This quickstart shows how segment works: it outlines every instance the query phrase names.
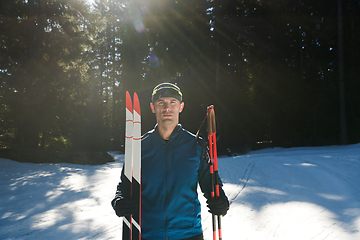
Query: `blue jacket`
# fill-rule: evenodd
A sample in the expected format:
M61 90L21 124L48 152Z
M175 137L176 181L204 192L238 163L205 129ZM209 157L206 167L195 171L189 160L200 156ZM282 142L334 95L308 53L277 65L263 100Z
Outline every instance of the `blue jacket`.
M151 240L177 240L191 237L196 235L202 233L200 204L198 199L197 188L198 182L203 193L209 196L211 191L210 167L208 155L205 149L198 145L195 135L183 129L180 124L175 128L168 141L163 139L158 135L157 126L142 137L142 148L141 185L142 191L141 195L142 207L142 237ZM221 189L221 195L226 198L224 193ZM121 191L121 182L117 189Z

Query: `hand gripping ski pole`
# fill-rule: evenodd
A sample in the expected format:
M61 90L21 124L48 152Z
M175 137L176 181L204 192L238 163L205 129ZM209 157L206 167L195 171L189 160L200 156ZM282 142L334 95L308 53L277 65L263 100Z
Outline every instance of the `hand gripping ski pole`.
M122 240L141 240L141 117L140 106L138 97L136 93L134 93L134 105L132 105L131 97L129 93L130 92L126 92L126 118L125 141L125 158L124 173L126 177L124 183L124 189L129 189L128 195L135 200L139 202L139 209L137 213L133 215L123 217L123 231Z
M209 149L211 161L210 171L212 187L211 198L216 198L220 197L219 186L218 164L217 159L216 133L216 126L214 106L212 105L207 108L207 124L209 143ZM216 240L216 218L214 214L212 214L213 236L213 240ZM217 216L218 226L218 230L219 240L222 240L221 217L222 216Z

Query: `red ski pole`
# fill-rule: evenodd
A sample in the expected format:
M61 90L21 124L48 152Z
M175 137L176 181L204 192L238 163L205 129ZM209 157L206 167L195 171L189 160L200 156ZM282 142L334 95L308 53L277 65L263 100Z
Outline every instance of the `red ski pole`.
M212 105L207 108L207 123L208 127L209 143L209 147L211 162L210 171L212 187L211 197L216 198L220 197L219 186L218 164L217 159L216 133L216 128L215 115L214 106ZM212 215L213 229L213 239L216 240L216 219L214 214ZM218 224L219 236L219 240L222 240L221 217L222 216L218 216Z

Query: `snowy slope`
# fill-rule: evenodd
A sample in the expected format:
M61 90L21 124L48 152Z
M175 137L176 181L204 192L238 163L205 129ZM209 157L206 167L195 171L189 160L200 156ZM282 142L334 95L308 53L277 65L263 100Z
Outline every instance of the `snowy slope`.
M219 171L223 181L225 190L231 203L230 211L223 219L223 240L250 239L360 239L360 144L345 146L298 148L284 149L280 148L260 150L241 156L219 158ZM123 155L115 155L116 162L98 166L66 164L40 164L20 163L5 159L0 159L0 239L121 239L121 219L115 215L110 205L119 177L123 163ZM203 203L203 224L205 239L212 240L211 217Z
M226 158L221 160L221 171L226 191L231 201L231 210L224 220L224 235L226 239L360 239L360 144L356 145L314 148L273 149L254 152L247 155L234 158ZM239 237L235 238L237 233Z

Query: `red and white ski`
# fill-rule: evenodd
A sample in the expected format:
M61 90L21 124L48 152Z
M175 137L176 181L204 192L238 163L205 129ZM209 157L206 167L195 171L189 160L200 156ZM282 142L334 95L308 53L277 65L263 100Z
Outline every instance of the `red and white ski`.
M123 231L122 240L141 240L141 118L140 105L138 97L136 93L134 93L134 105L132 105L132 101L129 92L126 92L126 111L125 146L125 154L124 173L125 177L124 185L124 189L129 189L130 193L130 197L138 200L139 204L139 210L136 214L129 216L125 216L123 219Z

